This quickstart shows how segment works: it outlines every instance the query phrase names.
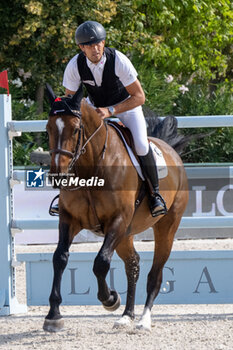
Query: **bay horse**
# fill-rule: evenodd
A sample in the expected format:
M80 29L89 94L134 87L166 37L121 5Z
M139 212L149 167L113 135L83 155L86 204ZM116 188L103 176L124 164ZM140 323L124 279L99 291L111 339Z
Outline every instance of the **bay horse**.
M104 179L106 188L72 187L71 189L60 187L59 206L59 241L53 256L53 262L54 274L51 294L49 299L50 308L44 322L44 330L54 332L61 330L65 325L59 309L62 299L60 290L61 286L62 275L67 264L69 255L69 248L75 236L83 229L101 232L104 237L104 241L94 261L93 271L97 279L98 289L98 298L107 311L115 311L120 305L120 298L118 293L107 285L106 276L110 268L111 259L115 250L124 263L127 280L127 293L126 304L122 317L114 323L114 327L127 327L134 318L134 310L136 285L139 275L139 256L134 247L134 235L152 227L154 232L154 257L147 281L147 297L142 315L136 327L145 330L151 330L151 311L154 301L160 290L163 268L169 257L172 248L174 237L188 201L188 188L186 175L181 158L173 148L162 140L157 138L149 138L152 142L156 144L162 152L166 161L168 172L167 176L159 181L160 191L166 203L168 210L167 214L153 218L151 215L146 195L135 211L135 204L143 182L134 168L124 145L115 129L107 125L98 115L94 108L83 99L79 89L73 97L57 98L50 86L47 91L52 109L48 119L47 128L51 158L50 175L62 179L70 173L85 179L97 176ZM164 134L164 127L160 128L160 132ZM177 135L171 138L171 143Z

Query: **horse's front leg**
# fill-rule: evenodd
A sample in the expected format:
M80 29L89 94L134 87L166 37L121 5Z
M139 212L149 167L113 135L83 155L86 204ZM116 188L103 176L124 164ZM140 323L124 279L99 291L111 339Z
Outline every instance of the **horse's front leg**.
M62 301L61 292L61 282L63 273L67 265L69 256L69 248L72 242L74 235L74 228L72 225L59 221L59 241L56 249L53 256L53 265L54 273L52 289L49 299L50 305L50 309L48 314L45 319L43 327L45 331L53 332L57 332L64 328L64 322L62 317L60 313L59 307ZM76 226L76 234L80 231Z
M102 246L99 252L94 261L93 271L97 279L98 287L98 298L102 303L105 309L109 311L114 311L120 306L121 300L119 295L115 290L110 290L106 282L106 277L108 272L110 268L111 259L115 249L123 237L126 230L124 223L121 217L117 217L105 230L105 238Z
M135 316L134 311L135 301L136 285L139 275L139 262L140 258L138 254L135 250L133 243L133 236L128 236L123 238L123 239L117 247L116 251L120 258L124 261L125 265L125 270L126 272L128 285L127 290L127 297L125 309L121 318L115 322L114 327L126 327L130 325Z

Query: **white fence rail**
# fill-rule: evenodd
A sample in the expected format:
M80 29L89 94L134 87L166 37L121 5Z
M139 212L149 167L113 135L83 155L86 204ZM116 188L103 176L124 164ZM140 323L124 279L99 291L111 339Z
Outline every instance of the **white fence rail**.
M182 116L176 118L178 122L178 128L191 128L222 127L233 127L233 115L219 115L217 116L190 116L186 117ZM8 128L10 131L17 132L17 131L22 132L42 132L46 130L47 120L37 121L14 121L8 122Z

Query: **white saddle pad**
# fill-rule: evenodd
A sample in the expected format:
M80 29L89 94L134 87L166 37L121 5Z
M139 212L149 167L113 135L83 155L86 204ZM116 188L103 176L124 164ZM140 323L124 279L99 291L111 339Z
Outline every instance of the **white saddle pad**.
M162 152L154 143L150 141L150 145L153 151L153 152L156 162L158 174L159 179L165 178L168 174L168 171L166 163ZM142 180L146 180L145 179L143 175L141 167L132 150L125 141L126 147L127 149L132 162Z
M158 174L159 178L165 178L168 174L168 170L165 159L162 152L154 143L150 141L150 145L153 151L155 158L157 166Z

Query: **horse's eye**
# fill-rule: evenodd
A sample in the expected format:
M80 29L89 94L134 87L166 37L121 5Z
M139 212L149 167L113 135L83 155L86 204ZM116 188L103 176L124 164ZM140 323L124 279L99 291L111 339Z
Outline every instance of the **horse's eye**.
M73 135L77 134L77 133L79 129L77 128L75 128L73 134Z

